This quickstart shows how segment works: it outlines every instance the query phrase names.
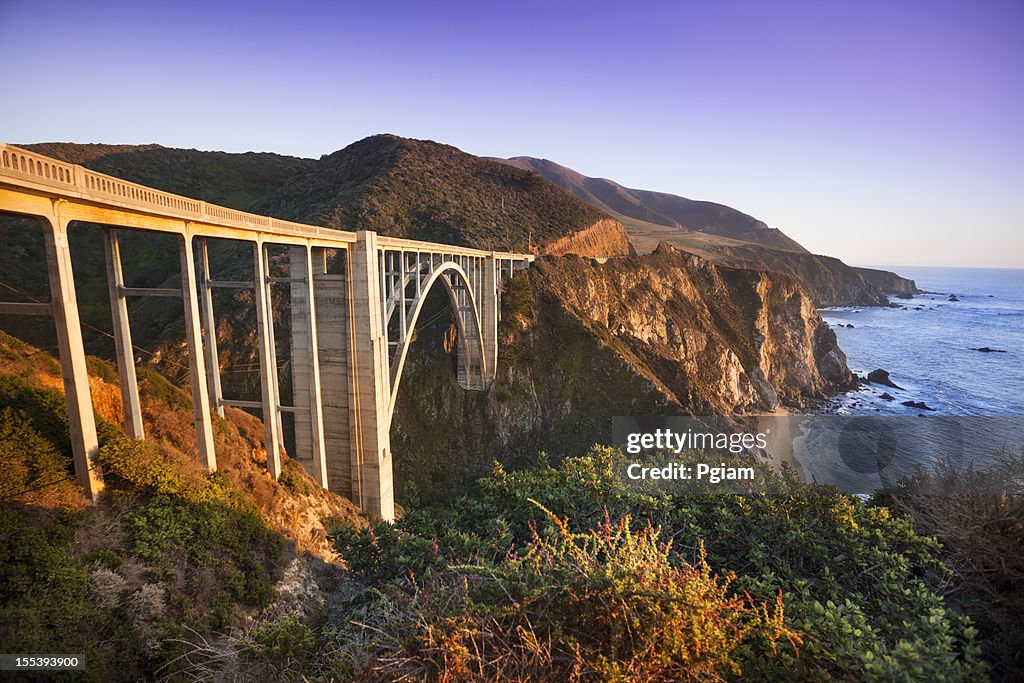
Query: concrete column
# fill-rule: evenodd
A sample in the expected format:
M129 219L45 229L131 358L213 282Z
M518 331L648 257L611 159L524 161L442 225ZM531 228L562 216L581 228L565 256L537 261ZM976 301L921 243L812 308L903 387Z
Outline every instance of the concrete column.
M481 312L482 337L484 349L484 385L489 387L496 374L498 346L498 331L499 299L497 269L498 265L496 261L495 253L493 251L486 257L483 268L482 286L479 292Z
M354 409L355 437L359 454L360 504L361 509L389 521L394 520L394 500L392 462L389 440L390 417L388 407L390 395L387 340L385 334L381 282L381 263L378 258L377 233L368 231L359 231L353 249L350 288L352 293L354 333L353 356L357 390Z
M192 391L197 450L200 463L210 471L216 471L216 458L208 388L203 356L203 346L200 322L200 308L196 280L196 270L191 233L186 231L180 244L181 286L184 309L185 333L189 359L190 382Z
M103 482L93 468L98 445L75 290L67 232L67 222L56 214L51 217L41 218L53 313L60 358L62 377L67 407L70 439L76 476L88 499L94 502L103 488Z
M315 251L313 275L318 353L318 367L320 372L326 467L329 489L354 501L360 500L353 476L353 462L356 458L351 436L350 414L353 403L350 338L350 306L347 283L350 267L347 249L339 265L344 262L344 272L329 273L321 251Z
M272 331L273 321L263 244L257 241L254 245L254 286L256 305L262 411L265 430L265 442L268 472L275 480L279 478L281 470L279 446L280 440L279 416L276 367Z
M313 468L310 475L324 488L328 486L323 413L323 398L322 394L319 355L316 297L314 291L314 275L313 252L310 247L305 247L303 276L306 287L306 316L308 332L306 349L309 370L307 386L304 386L309 406L308 420L311 439Z
M216 319L214 313L212 294L212 289L209 284L212 277L209 261L207 239L199 239L200 253L199 261L202 322L204 337L204 354L205 366L208 379L209 399L213 408L220 417L224 417L223 395L222 393L216 330Z
M289 246L290 308L290 368L292 392L291 403L296 409L294 416L295 445L293 457L315 477L313 462L313 438L309 420L311 401L309 389L311 381L312 367L310 353L310 322L308 304L308 288L305 276L307 268L306 249L302 246Z
M108 286L112 317L116 356L123 410L125 432L131 439L144 439L144 434L133 349L126 298L122 294L124 282L117 230L111 227L105 227L105 254Z

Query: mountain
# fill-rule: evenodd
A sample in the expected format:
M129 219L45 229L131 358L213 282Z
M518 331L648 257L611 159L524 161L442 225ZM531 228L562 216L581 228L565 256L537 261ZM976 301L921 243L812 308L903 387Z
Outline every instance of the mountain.
M861 305L887 305L887 294L906 296L919 292L914 282L887 271L851 267L836 258L812 254L785 234L746 214L727 206L711 202L692 200L669 194L628 188L608 179L588 177L549 160L521 156L499 161L521 168L533 170L587 202L621 220L637 250L643 252L652 251L661 241L729 267L765 269L792 275L801 279L818 306Z
M697 201L670 194L627 188L609 179L588 177L547 159L521 156L499 161L521 168L534 171L592 205L623 221L640 251L651 251L665 237L682 231L715 235L752 242L775 248L806 253L806 249L777 229L770 228L763 222L728 206L707 201Z
M621 224L599 208L590 205L533 172L468 154L454 147L430 141L406 139L391 135L373 135L325 157L252 206L254 212L346 230L368 229L389 235L483 248L560 253L575 248L589 256L613 256L631 253L628 237Z

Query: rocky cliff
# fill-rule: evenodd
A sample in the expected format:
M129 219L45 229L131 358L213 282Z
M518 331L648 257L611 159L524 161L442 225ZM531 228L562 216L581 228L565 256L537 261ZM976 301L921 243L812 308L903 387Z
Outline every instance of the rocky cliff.
M849 387L853 379L834 334L819 317L812 299L796 278L776 273L726 268L663 244L654 254L609 260L603 264L576 256L543 258L508 284L503 303L498 378L488 392L465 392L457 387L452 369L454 358L445 352L441 341L448 319L437 330L423 329L413 346L400 388L392 435L399 479L427 486L473 476L492 458L514 461L517 455L544 448L554 456L611 439L611 418L617 415L687 414L706 415L756 413L784 406L803 406L809 399Z
M892 272L869 268L855 267L854 269L865 281L878 290L885 293L905 298L922 292L918 289L914 280L902 277Z
M720 239L711 240L684 234L670 241L673 245L730 267L772 270L799 278L818 307L837 306L884 306L890 302L885 294L912 293L918 291L913 281L890 272L851 267L836 258L822 255L774 249L754 244Z

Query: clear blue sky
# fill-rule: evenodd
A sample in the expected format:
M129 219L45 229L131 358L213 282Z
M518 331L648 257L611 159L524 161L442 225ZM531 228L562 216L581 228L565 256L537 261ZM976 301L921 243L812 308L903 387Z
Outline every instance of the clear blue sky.
M1 87L0 140L147 143L232 151L264 150L315 158L377 131L433 139L482 155L546 157L590 175L608 177L629 186L724 202L782 229L812 250L851 262L1024 267L1024 4L1019 0L808 2L443 2L289 2L64 2L0 0Z

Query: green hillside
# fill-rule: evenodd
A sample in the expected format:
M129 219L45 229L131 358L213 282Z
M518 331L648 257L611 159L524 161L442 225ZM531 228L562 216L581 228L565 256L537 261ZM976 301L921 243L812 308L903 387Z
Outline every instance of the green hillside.
M168 148L157 145L113 145L64 143L53 142L20 145L24 148L64 161L82 165L93 170L166 191L242 210L278 187L288 179L313 165L312 160L267 153L235 153Z

